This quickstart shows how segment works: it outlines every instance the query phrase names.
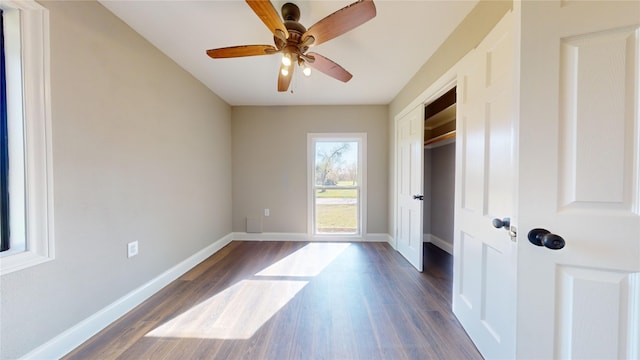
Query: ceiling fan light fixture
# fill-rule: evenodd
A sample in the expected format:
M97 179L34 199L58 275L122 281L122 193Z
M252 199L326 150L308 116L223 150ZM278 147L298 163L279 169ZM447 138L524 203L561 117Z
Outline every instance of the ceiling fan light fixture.
M303 74L307 77L309 77L311 74L311 69L306 63L302 63Z
M284 53L282 59L282 64L287 67L291 65L292 62L291 55L290 53Z
M284 76L288 76L289 72L287 68L282 68L281 70L281 74Z

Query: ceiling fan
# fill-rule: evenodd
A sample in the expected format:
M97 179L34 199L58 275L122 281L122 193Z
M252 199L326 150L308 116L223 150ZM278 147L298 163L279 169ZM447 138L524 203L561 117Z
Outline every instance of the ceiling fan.
M283 56L278 77L278 91L285 92L289 87L296 63L302 68L305 75L309 76L312 68L341 81L346 82L352 78L352 74L333 61L319 54L312 52L307 53L309 47L321 44L345 33L372 19L376 14L376 10L373 0L360 0L345 7L329 15L307 29L299 23L300 13L299 7L292 3L285 3L282 7L282 21L270 0L245 0L248 4L273 34L275 46L269 45L250 45L236 46L207 50L207 54L212 58L229 58L275 54L282 52Z

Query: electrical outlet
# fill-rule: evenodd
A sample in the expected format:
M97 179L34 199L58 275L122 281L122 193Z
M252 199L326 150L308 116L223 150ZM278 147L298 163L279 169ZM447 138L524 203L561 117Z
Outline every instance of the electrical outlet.
M134 241L127 244L127 257L129 258L133 257L137 255L139 250L138 245L138 241Z
M265 208L264 211L264 216L266 217L270 216L270 210L269 208Z

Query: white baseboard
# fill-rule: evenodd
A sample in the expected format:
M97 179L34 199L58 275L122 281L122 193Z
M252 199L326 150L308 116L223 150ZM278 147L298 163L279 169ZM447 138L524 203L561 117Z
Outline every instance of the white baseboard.
M432 234L423 234L423 241L426 242L430 242L432 243L439 248L452 255L453 255L453 244L442 239Z
M22 359L59 359L83 343L91 337L134 308L176 279L231 242L234 236L230 233L168 270L89 317L22 357Z
M308 234L304 233L255 233L237 232L232 233L233 240L242 241L309 241Z
M236 232L232 234L233 240L244 241L319 241L354 241L377 242L391 242L389 234L377 233L366 234L364 240L359 238L351 238L347 236L343 237L323 237L311 238L307 233L256 233Z
M366 235L366 237L365 241L370 242L386 242L391 243L392 239L390 235L385 233L371 233Z

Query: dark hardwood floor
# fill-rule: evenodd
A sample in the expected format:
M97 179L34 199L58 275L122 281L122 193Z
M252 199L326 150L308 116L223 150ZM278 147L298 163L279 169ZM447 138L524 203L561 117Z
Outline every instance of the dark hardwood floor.
M451 299L452 257L429 243L425 245L425 271L419 274L395 251L386 243L353 243L239 242L234 241L70 353L64 359L388 359L483 359L480 355L450 310Z

